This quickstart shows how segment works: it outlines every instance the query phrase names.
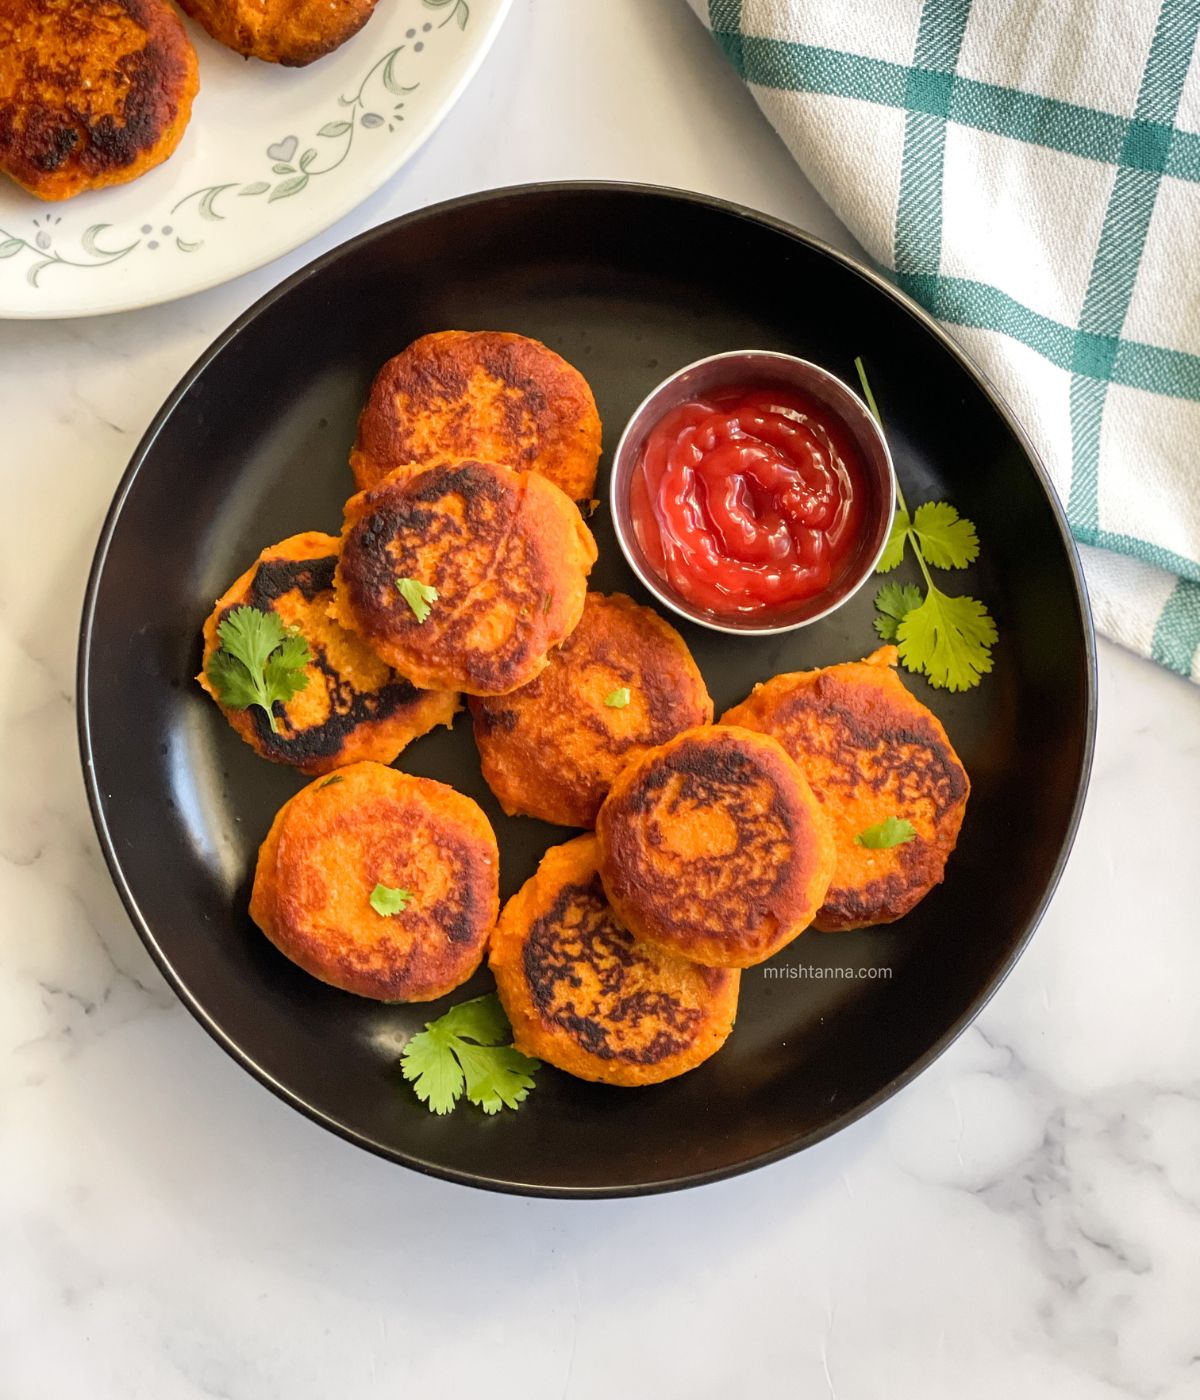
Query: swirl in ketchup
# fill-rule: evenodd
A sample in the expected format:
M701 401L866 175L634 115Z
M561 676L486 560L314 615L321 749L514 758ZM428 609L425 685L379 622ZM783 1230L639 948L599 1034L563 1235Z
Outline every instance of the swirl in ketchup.
M684 403L669 413L648 433L632 477L630 507L636 538L650 566L687 602L713 613L727 616L784 607L824 591L839 575L857 541L863 513L864 462L852 434L831 409L799 390L746 386L717 391Z

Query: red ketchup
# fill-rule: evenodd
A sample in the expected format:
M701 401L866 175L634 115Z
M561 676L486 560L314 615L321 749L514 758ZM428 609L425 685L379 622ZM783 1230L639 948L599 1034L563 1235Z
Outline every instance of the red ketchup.
M688 602L716 614L728 616L781 608L820 593L836 580L855 545L862 518L864 467L854 436L828 407L799 390L736 386L685 403L668 413L648 434L632 477L630 507L636 538L650 566Z

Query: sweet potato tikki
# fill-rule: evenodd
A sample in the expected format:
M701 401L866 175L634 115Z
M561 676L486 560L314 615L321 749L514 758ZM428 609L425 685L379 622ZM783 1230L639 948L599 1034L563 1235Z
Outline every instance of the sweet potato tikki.
M702 966L639 941L623 927L607 901L598 874L598 847L590 833L546 852L536 873L506 905L489 947L489 965L511 1025L515 1048L580 1078L625 1086L647 1085L678 1076L710 1058L728 1038L736 1014L740 972Z
M0 169L33 194L45 200L62 200L87 190L130 181L170 157L184 133L199 84L197 56L178 16L167 0L0 0Z
M614 779L628 761L683 730L711 722L713 710L702 676L680 634L657 614L622 595L587 594L581 622L534 681L509 695L493 699L473 698L470 705L484 776L508 815L524 814L566 826L593 827L599 806Z
M241 54L290 67L304 66L330 53L358 32L373 13L375 0L180 0L182 8L219 42Z
M535 470L561 488L573 501L584 502L593 496L601 442L601 425L592 391L580 372L540 342L512 333L448 331L423 336L383 366L374 382L359 421L351 465L360 489L371 486L398 465L457 457L474 457L500 463L519 471Z
M776 741L744 729L707 727L690 730L642 756L619 775L596 818L602 882L618 918L639 938L711 967L745 967L763 961L807 928L824 899L834 865L834 845L822 810L801 772Z
M864 660L812 671L781 675L755 687L749 698L723 715L722 723L760 731L775 736L806 774L830 822L838 854L834 877L814 926L824 930L850 929L891 922L909 912L943 877L945 863L956 844L970 789L968 777L939 720L909 692L896 673L897 650L889 645Z
M219 599L204 628L204 666L198 682L217 701L233 729L263 757L316 775L357 760L392 761L410 741L439 725L450 725L460 704L454 692L420 690L385 664L359 637L345 630L330 615L339 538L309 531L268 547Z
M596 559L596 545L574 504L555 486L538 475L469 459L396 469L377 486L352 497L347 504L341 556L336 575L336 610L342 624L358 633L390 665L422 686L462 690L475 695L504 694L530 682L546 665L549 655L575 628L583 611L587 575Z
M498 853L494 834L482 810L472 800L445 785L373 763L359 763L305 787L280 809L260 850L250 906L251 917L278 949L303 969L328 984L362 996L388 1002L433 1000L461 986L477 968L498 913Z

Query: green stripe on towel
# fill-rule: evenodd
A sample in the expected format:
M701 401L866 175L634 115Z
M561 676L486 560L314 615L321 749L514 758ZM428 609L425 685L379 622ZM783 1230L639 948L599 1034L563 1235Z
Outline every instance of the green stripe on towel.
M1180 580L1163 609L1155 629L1151 652L1153 659L1184 676L1190 676L1197 651L1200 647L1200 583L1187 579Z
M1128 311L1171 139L1169 124L1175 118L1200 24L1200 0L1163 0L1141 81L1133 120L1129 123L1120 166L1116 174L1085 295L1076 342L1070 398L1072 441L1072 475L1066 510L1073 529L1080 532L1100 529L1100 445L1105 401L1121 333ZM1161 158L1149 159L1156 148ZM1166 130L1166 147L1160 138Z

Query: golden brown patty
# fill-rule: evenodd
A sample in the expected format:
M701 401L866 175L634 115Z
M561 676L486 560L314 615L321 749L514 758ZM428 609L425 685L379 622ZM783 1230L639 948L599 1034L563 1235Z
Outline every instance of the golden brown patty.
M470 705L484 776L506 813L528 815L566 826L592 827L600 804L621 768L631 759L687 728L712 722L713 708L702 677L680 634L654 612L622 595L587 594L581 622L534 681L509 695L493 699L472 698Z
M199 84L196 54L175 11L165 0L0 0L0 168L31 193L46 200L62 200L85 190L130 181L168 158L182 138Z
M477 968L498 913L498 853L494 835L482 810L470 799L446 785L372 763L358 763L303 787L278 813L260 850L250 905L251 917L282 953L321 981L359 995L387 1002L433 1000L463 984ZM410 895L399 913L380 913L370 901L377 884Z
M585 379L575 368L538 341L510 333L449 331L423 336L385 364L376 377L359 421L351 465L360 488L369 487L398 465L455 457L473 457L543 474L577 503L593 497L602 430L593 395Z
M864 661L779 676L756 687L748 699L725 714L721 722L759 730L777 738L806 774L831 824L838 860L827 897L814 922L818 930L850 929L894 921L910 911L943 877L945 863L956 844L970 788L967 774L938 719L907 690L895 671L897 649L885 646ZM907 819L917 831L915 839L888 849L871 849L856 843L855 836L891 818Z
M689 1071L715 1053L729 1036L736 1012L740 974L737 970L706 968L638 941L619 923L604 894L597 870L598 847L590 833L546 852L536 873L506 905L489 946L489 962L519 1050L580 1078L625 1086L654 1084Z
M640 938L709 966L746 967L763 961L806 929L824 898L834 863L833 843L823 813L801 772L775 741L743 729L709 727L689 730L630 764L616 780L597 817L601 877L617 916Z
M376 0L180 0L182 8L219 42L244 55L290 67L305 66L336 49L354 35L372 15Z
M339 538L308 531L263 550L255 564L222 595L204 627L204 669L219 646L218 625L234 607L245 605L276 613L287 628L296 629L309 643L308 685L288 702L274 704L278 731L273 733L263 709L220 707L235 731L263 757L312 773L322 773L351 762L367 759L389 764L409 742L441 724L450 725L460 703L454 692L420 690L381 661L365 643L330 617ZM221 704L216 692L202 670L198 683Z
M529 682L546 664L549 652L573 632L582 612L588 573L596 557L596 546L577 509L558 488L536 474L518 474L494 464L465 460L398 469L373 489L354 495L347 504L341 558L336 576L337 611L344 625L360 633L383 659L421 686L462 690L472 694L503 694ZM421 618L401 591L400 581L437 590L427 615Z

